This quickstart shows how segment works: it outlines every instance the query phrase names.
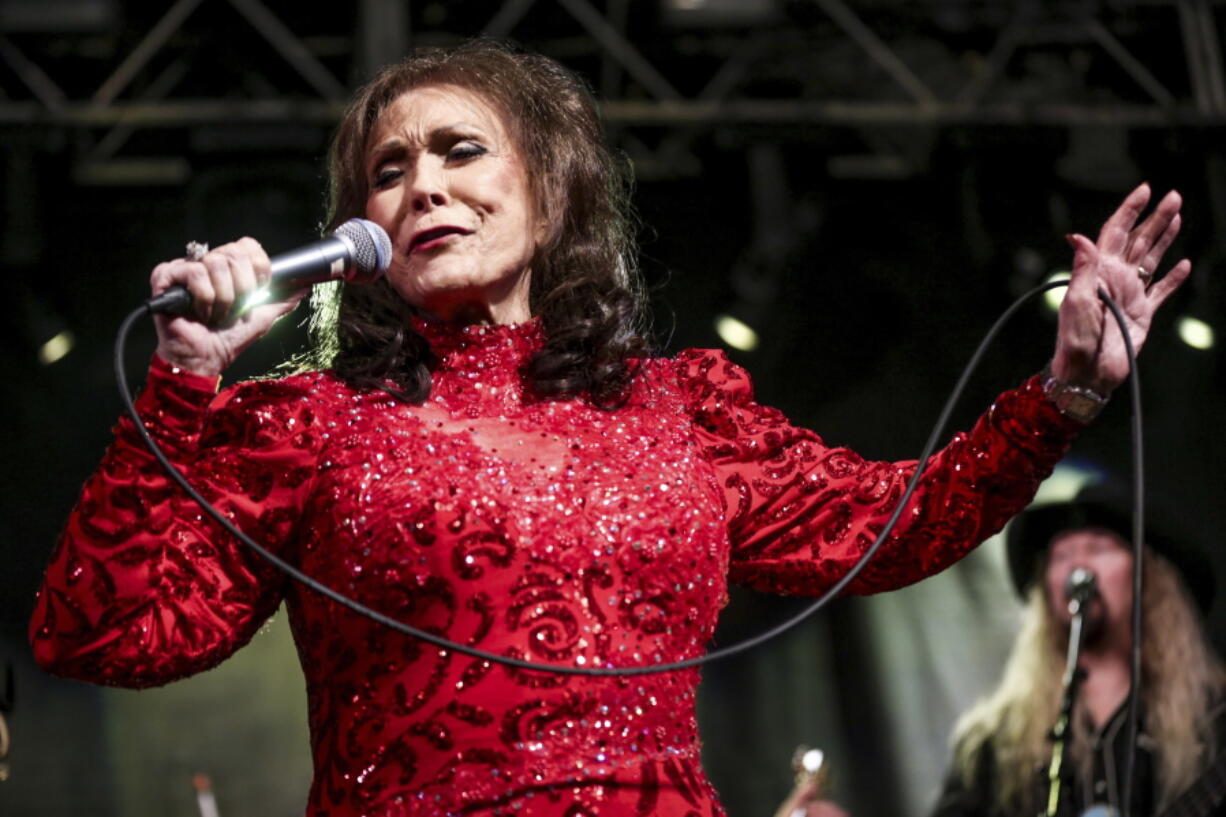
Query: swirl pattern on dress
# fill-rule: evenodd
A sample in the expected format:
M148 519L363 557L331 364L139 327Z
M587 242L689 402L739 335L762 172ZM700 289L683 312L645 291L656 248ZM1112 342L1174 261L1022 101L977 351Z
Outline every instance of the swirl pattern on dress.
M867 462L755 403L747 375L718 352L698 351L643 362L623 406L604 411L581 399L546 400L526 389L519 369L541 343L540 325L457 328L422 322L437 360L430 399L408 406L381 392L358 393L327 372L245 384L215 394L215 382L155 362L138 406L169 454L232 520L313 577L396 619L481 649L544 663L594 667L644 665L702 654L727 596L727 577L774 592L816 594L838 579L879 531L915 464ZM53 556L30 631L37 658L56 673L135 687L164 683L214 665L245 644L284 597L306 675L315 772L308 813L314 817L487 814L720 815L719 803L701 770L694 709L697 670L616 679L563 676L492 665L417 642L287 581L223 532L167 482L124 419L102 465L86 486ZM950 565L1024 506L1078 429L1058 414L1031 381L1002 396L969 434L959 435L931 464L896 533L851 589L864 593L900 587Z

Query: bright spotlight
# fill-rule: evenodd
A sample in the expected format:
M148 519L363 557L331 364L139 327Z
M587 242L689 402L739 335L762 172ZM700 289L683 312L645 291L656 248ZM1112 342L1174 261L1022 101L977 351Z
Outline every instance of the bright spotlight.
M1189 316L1183 316L1178 320L1177 329L1179 336L1184 343L1193 348L1201 350L1207 350L1213 347L1215 342L1215 335L1213 327L1202 320Z
M240 312L244 312L256 306L269 301L271 297L271 292L269 287L265 286L251 292L241 306Z
M51 365L61 359L71 351L75 343L75 338L72 332L68 330L63 330L45 342L38 351L38 361L44 365Z
M1044 294L1044 302L1051 311L1058 312L1060 307L1067 292L1067 286L1063 286L1047 290ZM1048 275L1043 283L1050 283L1057 280L1068 279L1071 273L1067 271L1055 271Z
M746 323L730 315L717 316L715 323L716 330L721 339L730 347L743 351L751 351L757 347L759 340L756 331Z

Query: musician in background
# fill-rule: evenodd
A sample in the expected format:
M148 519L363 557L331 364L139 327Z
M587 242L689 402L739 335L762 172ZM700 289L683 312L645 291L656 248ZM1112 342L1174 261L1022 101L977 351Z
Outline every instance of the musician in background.
M952 764L932 817L1033 817L1047 813L1053 726L1059 716L1071 618L1066 592L1070 573L1080 566L1094 573L1097 591L1086 606L1079 667L1082 671L1064 763L1058 816L1120 814L1129 748L1127 717L1130 686L1132 593L1131 508L1119 492L1097 485L1082 490L1074 501L1045 505L1017 517L1006 537L1013 581L1026 600L1024 618L998 687L961 717L954 729ZM1212 602L1213 582L1208 558L1172 535L1160 521L1147 523L1143 588L1143 658L1140 726L1129 814L1135 817L1154 815L1226 816L1226 668L1203 636L1202 621Z

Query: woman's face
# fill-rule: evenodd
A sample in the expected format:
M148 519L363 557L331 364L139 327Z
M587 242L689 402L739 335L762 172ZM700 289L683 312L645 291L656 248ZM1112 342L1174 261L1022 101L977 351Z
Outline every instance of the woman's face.
M1056 620L1068 624L1071 620L1064 588L1069 576L1078 566L1092 571L1096 579L1097 594L1086 608L1085 623L1087 640L1126 636L1130 631L1130 618L1132 606L1132 574L1133 556L1127 544L1116 534L1104 529L1084 528L1063 532L1052 540L1045 575L1045 584L1048 601Z
M370 140L365 162L370 190L365 215L387 231L393 243L393 260L386 274L390 285L413 306L449 321L512 323L530 319L528 295L531 273L529 265L542 230L522 160L500 115L480 96L457 86L425 86L404 93L385 111Z

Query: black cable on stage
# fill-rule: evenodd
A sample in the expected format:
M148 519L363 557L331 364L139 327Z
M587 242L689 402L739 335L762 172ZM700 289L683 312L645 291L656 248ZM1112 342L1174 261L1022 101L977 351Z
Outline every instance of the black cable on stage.
M128 315L119 328L114 349L114 365L117 382L125 407L143 441L174 481L227 531L287 575L335 602L390 628L442 648L483 660L527 670L566 675L603 676L635 676L687 669L747 651L791 629L823 608L851 582L875 554L892 530L915 489L961 395L987 349L1005 325L1023 305L1047 290L1068 285L1068 279L1040 285L1026 293L1010 305L987 332L964 369L945 404L918 460L907 487L886 524L875 540L843 577L803 610L762 633L732 645L681 661L628 667L573 667L538 663L477 649L411 626L372 609L315 580L251 539L200 495L164 454L148 432L135 407L129 390L123 361L127 336L136 320L149 311L144 305ZM1113 308L1113 313L1127 342L1127 327L1122 314ZM1113 306L1107 295L1100 290L1099 297ZM1129 341L1130 366L1136 369ZM1139 393L1134 389L1135 406L1139 408Z
M1142 694L1142 625L1144 537L1144 447L1140 377L1136 362L1135 348L1126 327L1126 320L1118 305L1100 290L1099 296L1110 310L1121 332L1129 363L1129 386L1132 411L1131 415L1133 504L1132 532L1133 564L1132 643L1130 669L1130 694L1127 716L1127 745L1130 749L1126 760L1121 799L1122 817L1130 817L1139 724L1139 705Z

